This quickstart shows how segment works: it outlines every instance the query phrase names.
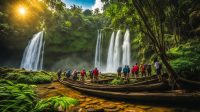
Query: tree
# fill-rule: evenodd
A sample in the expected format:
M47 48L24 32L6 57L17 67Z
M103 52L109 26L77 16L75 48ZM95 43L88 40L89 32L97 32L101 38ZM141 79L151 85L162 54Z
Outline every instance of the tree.
M95 16L96 15L99 14L100 10L99 12L99 8L96 8L94 11Z
M91 16L92 15L92 11L88 9L87 9L83 11L83 14L86 16Z

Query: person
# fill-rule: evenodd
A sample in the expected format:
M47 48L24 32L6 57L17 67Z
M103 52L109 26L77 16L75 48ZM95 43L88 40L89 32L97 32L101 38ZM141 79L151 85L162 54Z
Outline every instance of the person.
M147 69L147 75L150 76L151 76L151 70L152 72L151 65L152 64L148 64L147 67L146 71Z
M156 69L156 74L160 82L162 80L161 71L161 66L158 60L156 60L154 64L154 65Z
M84 83L85 79L84 77L86 76L86 72L85 69L82 69L80 73L81 75L81 81L83 81Z
M141 63L140 69L142 77L146 77L145 68L146 67L142 64Z
M93 80L93 70L91 70L89 71L89 75L92 83Z
M118 75L118 77L122 77L121 76L122 67L120 67L122 66L118 67L117 71Z
M125 80L127 79L127 69L126 64L123 69L123 72Z
M57 73L58 80L60 80L61 79L62 71L60 68Z
M73 74L73 80L75 80L75 82L78 78L78 73L76 69L75 68L72 74Z
M138 76L139 72L139 67L137 63L136 63L134 67L135 74L134 72L135 76L135 78L140 77Z
M135 69L134 68L134 64L131 69L131 73L134 78Z
M126 68L127 66L127 79L129 79L130 73L130 68L127 64Z
M98 81L98 78L99 72L97 68L96 67L93 71L94 79L96 81Z
M71 75L71 70L69 69L67 69L66 74L67 79L69 79Z

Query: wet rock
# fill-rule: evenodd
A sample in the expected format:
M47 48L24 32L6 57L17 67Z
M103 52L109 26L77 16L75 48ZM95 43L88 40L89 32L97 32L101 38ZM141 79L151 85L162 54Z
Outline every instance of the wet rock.
M104 108L105 112L117 112L121 109L116 108L114 109L105 109Z
M122 103L118 102L116 102L115 105L122 105Z
M151 108L151 106L144 106L140 105L142 106L138 106L136 107L144 110L152 109Z
M79 99L80 102L84 102L86 100L84 99Z
M104 109L99 109L89 108L88 107L87 112L104 112Z
M146 111L148 112L171 112L173 110L166 108L152 108L148 110Z
M116 107L116 105L108 103L105 103L101 105L102 108L107 109L115 109Z
M82 107L85 107L87 104L88 103L83 103L78 106Z
M100 102L98 100L94 100L88 103L91 104L96 104Z
M48 89L56 89L56 87L52 86L53 87L48 87Z
M93 105L87 105L89 104L85 105L86 110L87 109L91 108L95 108L95 106Z
M86 102L91 101L93 100L90 98L86 98L85 100Z
M120 108L118 109L122 110L128 106L120 105L118 105L117 108Z
M71 109L70 108L69 112L87 112L87 110L83 108L77 107L75 107Z
M124 112L145 112L145 111L139 108L130 107L126 107L128 108L125 108Z
M79 98L83 98L83 99L87 97L85 96L79 96Z

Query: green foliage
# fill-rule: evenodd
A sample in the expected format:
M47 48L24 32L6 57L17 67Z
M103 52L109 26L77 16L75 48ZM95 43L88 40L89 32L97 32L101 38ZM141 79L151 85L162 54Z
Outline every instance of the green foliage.
M198 76L198 75L200 72L200 45L198 41L194 42L195 41L191 42L188 42L184 44L182 44L177 47L172 48L168 51L168 55L171 60L170 62L173 67L177 72L185 75L190 75L188 76L193 75Z
M31 85L23 84L15 84L9 81L5 80L0 80L0 86L1 84L0 91L0 111L3 112L25 112L30 111L34 108L36 103L37 103L37 96L34 90L35 86Z
M1 84L0 91L0 111L3 112L48 112L55 112L63 110L67 110L71 107L79 104L79 101L75 99L68 97L58 97L60 96L51 97L47 99L43 99L39 101L38 97L35 91L36 86L32 85L22 84L14 84L13 82L6 80L0 80L0 86Z
M55 96L57 97L53 97L46 99L44 99L38 102L34 110L34 112L48 112L46 111L51 112L65 111L67 110L71 107L76 105L79 104L79 101L75 99L68 97L61 97Z
M53 73L48 73L44 71L35 71L37 72L31 71L26 71L19 69L0 69L0 73L5 75L1 76L3 78L8 79L6 80L11 80L19 83L34 84L49 83L54 79L56 79L56 75Z
M124 84L124 82L122 78L117 78L113 79L110 83L112 85L120 85Z

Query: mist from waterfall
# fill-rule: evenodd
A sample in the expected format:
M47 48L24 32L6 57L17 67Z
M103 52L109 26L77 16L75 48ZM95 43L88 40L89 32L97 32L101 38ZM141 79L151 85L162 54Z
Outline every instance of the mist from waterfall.
M101 32L102 31L98 30L97 42L96 45L95 58L95 67L98 67L96 68L101 69L101 43L102 39Z
M124 39L122 47L123 52L122 59L122 64L123 66L128 65L130 65L130 60L131 62L130 58L130 54L131 56L130 51L130 33L129 29L127 29L124 36Z
M113 60L114 62L113 58L114 52L114 42L115 36L115 32L113 32L111 36L109 47L108 52L107 60L107 64L106 71L114 71L113 64Z
M20 68L24 68L28 70L34 70L32 71L42 70L43 66L43 60L44 48L44 44L45 44L43 40L43 31L39 32L38 33L33 35L33 37L29 42L26 48L25 49L21 63Z

